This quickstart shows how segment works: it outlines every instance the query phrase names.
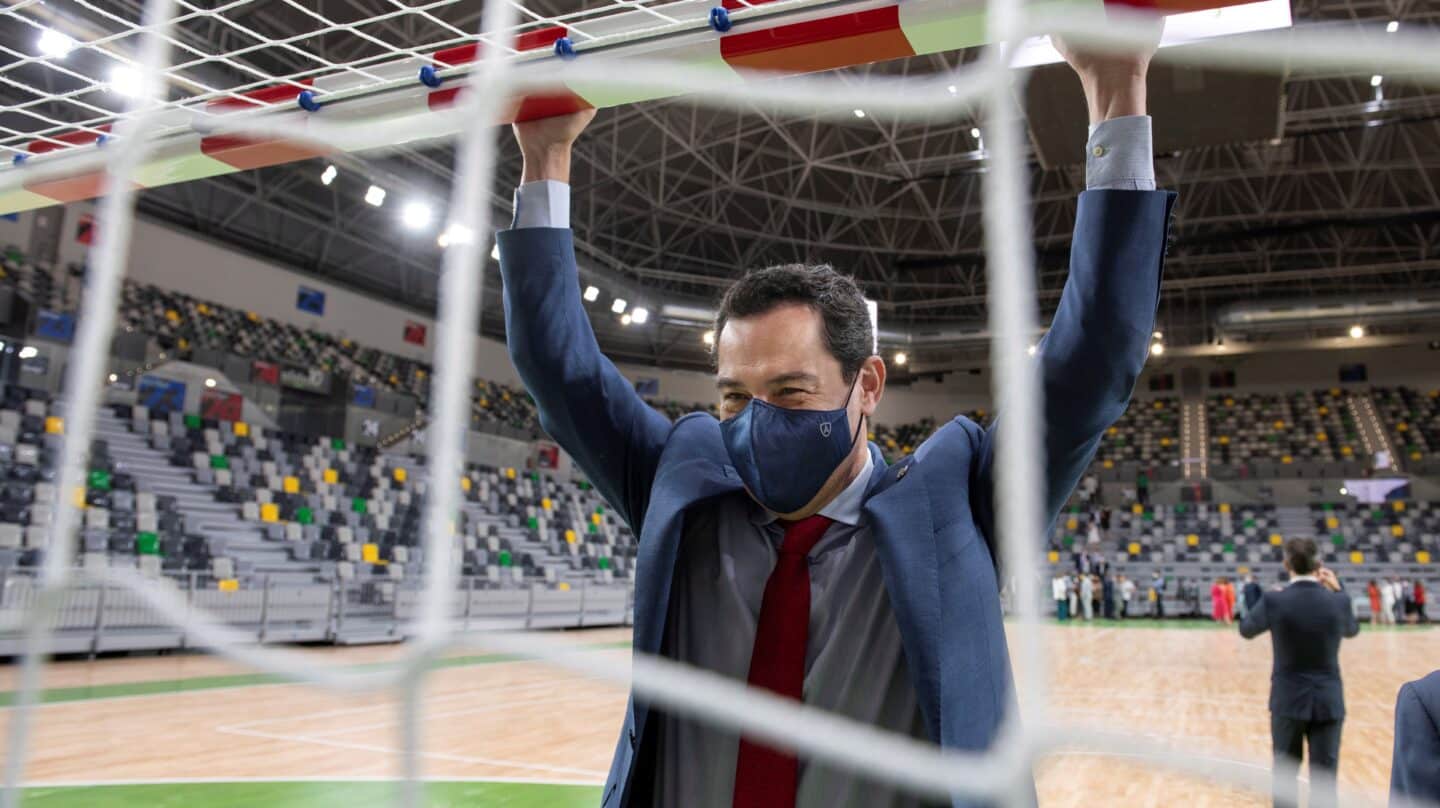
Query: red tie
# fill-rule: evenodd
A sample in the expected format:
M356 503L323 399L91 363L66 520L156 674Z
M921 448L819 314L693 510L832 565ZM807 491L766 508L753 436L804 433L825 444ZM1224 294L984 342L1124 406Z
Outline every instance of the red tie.
M749 668L747 683L796 700L802 700L810 607L810 584L808 555L833 521L827 517L815 515L796 522L784 522L785 534L776 564L766 583ZM739 747L733 795L733 808L794 808L798 781L798 760L792 755L742 737Z

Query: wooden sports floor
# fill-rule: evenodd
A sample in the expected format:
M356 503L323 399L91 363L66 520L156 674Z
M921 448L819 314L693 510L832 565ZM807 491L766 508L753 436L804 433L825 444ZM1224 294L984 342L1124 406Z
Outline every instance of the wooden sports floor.
M393 797L400 739L396 698L340 696L255 675L213 657L186 654L51 663L26 768L26 806L355 806L388 803ZM623 711L626 692L617 686L538 664L492 655L448 657L432 674L425 689L424 765L433 806L595 805ZM1058 719L1126 731L1163 743L1186 744L1200 754L1268 770L1268 641L1244 642L1229 628L1135 623L1050 626L1042 630L1051 661L1052 705ZM1400 684L1440 666L1440 631L1366 628L1341 653L1349 712L1342 744L1340 783L1382 801L1389 777L1394 697ZM1044 760L1036 774L1042 806L1171 806L1245 806L1268 804L1264 797L1097 755L1066 754ZM397 647L307 649L318 665L359 666L386 662L400 652ZM608 629L563 634L596 655L628 656L629 631ZM8 727L18 670L0 666L0 732Z

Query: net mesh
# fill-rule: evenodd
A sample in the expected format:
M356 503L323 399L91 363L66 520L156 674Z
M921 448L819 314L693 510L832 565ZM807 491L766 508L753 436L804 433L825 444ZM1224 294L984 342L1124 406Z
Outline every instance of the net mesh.
M104 33L65 45L93 57L64 65L8 49L0 81L31 96L6 112L0 147L18 155L35 139L63 144L64 133L110 127L127 135L103 157L112 191L103 198L90 275L65 389L68 415L58 490L81 486L131 228L134 188L123 180L144 160L169 112L275 85L303 87L317 78L342 74L356 78L351 91L370 91L400 80L382 67L473 40L474 28L488 46L471 80L495 92L470 93L456 113L468 121L497 119L504 91L554 85L582 68L566 65L524 70L514 37L547 26L564 25L578 41L597 46L648 33L703 28L709 8L703 3L618 2L549 17L506 0L488 0L476 19L458 20L444 13L451 3L402 4L383 14L348 20L329 18L294 0L279 3L312 23L284 39L267 38L226 15L245 0L207 8L177 0L149 0L141 16L110 4L72 0L75 14ZM406 805L420 802L419 729L424 720L423 686L430 661L447 649L464 645L522 654L633 686L637 694L667 709L758 737L922 794L1028 803L1030 770L1037 758L1068 748L1135 758L1183 773L1262 791L1270 787L1268 774L1244 764L1157 746L1152 739L1099 728L1048 722L1035 576L1016 575L1018 686L1028 720L1011 715L994 747L984 755L954 752L879 731L664 659L637 654L631 665L594 657L539 634L459 633L445 616L457 576L449 519L457 494L438 484L425 502L426 579L420 631L400 666L385 670L327 669L279 648L254 647L217 619L189 613L182 627L199 642L236 662L322 688L350 692L397 691L401 694ZM836 82L823 76L736 86L702 71L598 55L583 62L584 81L618 86L653 85L703 92L702 103L732 106L766 104L842 119L861 103L874 114L910 119L957 119L983 111L990 166L985 179L989 291L997 399L1012 425L998 457L1000 529L1006 536L1041 536L1037 465L1040 391L1026 354L1036 319L1021 127L1014 83L1024 80L997 47L977 62L932 78ZM477 271L489 249L490 210L482 196L493 180L497 127L467 126L460 141L451 210L452 237L444 262L431 412L430 479L456 479L461 475L474 333L484 273ZM122 570L74 570L77 510L64 496L52 527L41 596L23 618L26 643L18 700L6 743L4 803L18 804L49 621L65 592L87 579L125 588L178 625L188 608L175 594ZM1406 73L1416 82L1440 83L1433 38L1321 30L1212 41L1188 48L1180 58L1282 71L1298 67ZM1051 12L1042 28L1104 46L1138 41L1149 35L1142 21ZM1041 22L1016 0L989 0L987 40L1010 41L1042 32ZM55 6L21 0L0 11L2 24L46 28ZM358 56L343 63L316 59L304 44L317 35L352 40ZM1038 570L1037 542L1009 541L1002 546L1009 570ZM345 136L344 128L319 125L304 134L319 141ZM263 122L245 122L236 131L266 132ZM1365 804L1365 799L1347 795L1344 804Z

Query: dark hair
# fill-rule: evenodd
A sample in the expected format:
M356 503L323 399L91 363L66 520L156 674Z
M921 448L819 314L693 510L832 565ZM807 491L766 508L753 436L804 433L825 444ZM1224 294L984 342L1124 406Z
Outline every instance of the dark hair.
M1290 571L1297 575L1312 575L1318 568L1317 557L1317 547L1315 541L1309 538L1292 538L1285 543L1284 552L1285 561Z
M723 295L715 319L714 330L717 340L727 320L764 314L781 305L795 303L807 305L821 315L827 350L839 361L846 383L853 381L866 359L873 354L874 340L871 322L863 294L854 279L837 271L827 264L814 265L790 264L751 271L732 284Z

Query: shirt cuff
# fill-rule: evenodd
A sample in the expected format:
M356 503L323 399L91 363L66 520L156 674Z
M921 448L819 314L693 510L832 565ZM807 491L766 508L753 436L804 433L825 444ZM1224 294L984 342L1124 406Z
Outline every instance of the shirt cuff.
M570 186L566 183L553 180L543 180L521 184L514 193L514 217L511 229L540 228L568 228L570 224Z
M1151 119L1147 114L1114 118L1091 126L1086 147L1086 187L1090 190L1133 190L1150 191L1156 189L1153 153Z

